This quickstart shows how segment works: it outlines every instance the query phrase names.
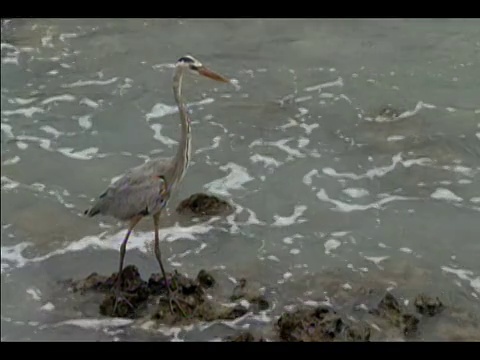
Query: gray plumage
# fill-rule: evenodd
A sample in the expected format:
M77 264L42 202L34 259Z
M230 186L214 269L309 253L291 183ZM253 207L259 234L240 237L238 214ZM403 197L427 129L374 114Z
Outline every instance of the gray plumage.
M185 69L221 82L229 82L226 78L213 72L205 67L197 60L188 55L179 59L176 64L173 80L173 89L174 97L178 107L181 123L181 140L176 154L172 159L156 158L136 167L130 169L106 189L96 200L92 207L84 212L89 218L98 215L107 215L123 221L129 221L128 230L120 248L120 254L119 269L115 287L115 305L113 309L114 314L120 299L132 306L121 293L123 264L128 240L133 229L143 217L152 216L155 230L155 242L154 247L155 255L160 267L165 284L168 284L166 273L162 263L159 242L159 220L161 212L165 208L172 193L183 179L189 164L191 153L191 130L190 125L191 121L187 113L181 94L182 79ZM170 308L173 314L173 303L185 315L183 309L174 297L169 285L167 285Z
M138 215L147 216L160 212L165 206L167 202L172 189L168 189L168 181L164 174L168 174L171 167L169 159L153 159L142 165L131 169L104 191L99 197L96 202L86 213L88 216L92 217L98 214L112 216L122 221L126 221Z

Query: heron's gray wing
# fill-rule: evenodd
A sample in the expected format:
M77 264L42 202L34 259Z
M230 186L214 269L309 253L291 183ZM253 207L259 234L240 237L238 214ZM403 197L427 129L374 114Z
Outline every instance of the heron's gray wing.
M105 192L101 194L97 201L87 213L90 217L97 214L110 215L119 219L126 220L138 215L144 216L155 213L163 208L166 202L166 193L165 195L166 184L164 178L149 173L145 174L133 173L128 172L110 186L109 186Z

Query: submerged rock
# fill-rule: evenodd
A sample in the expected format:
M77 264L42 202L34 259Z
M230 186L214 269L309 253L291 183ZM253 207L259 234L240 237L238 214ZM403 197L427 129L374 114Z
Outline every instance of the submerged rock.
M225 215L230 214L234 210L233 206L226 201L215 196L202 193L196 193L185 199L177 206L176 211L181 214L188 214L200 216L204 216Z
M113 292L108 293L100 306L100 313L105 316L112 316L134 318L136 315L139 308L143 305L150 295L150 290L147 283L141 279L137 266L131 265L125 267L122 271L121 285L122 297L115 307L116 298ZM108 288L112 290L116 284L117 278L117 272L105 281L103 285L99 284L99 287L104 289Z
M265 342L265 340L261 337L257 339L256 338L252 333L248 332L242 332L238 334L233 336L229 336L224 339L225 341L232 342Z
M407 313L400 305L397 299L389 292L387 292L378 305L376 309L371 310L372 314L382 317L390 321L391 324L401 329L405 336L409 336L416 332L419 319L413 314Z
M232 294L230 298L231 301L236 301L242 299L248 300L248 302L257 306L258 310L262 311L268 309L270 305L266 298L257 290L247 286L247 280L243 278L240 279L238 285L234 289Z
M414 304L418 312L423 315L429 316L433 316L441 312L444 307L442 303L438 297L434 298L428 296L423 294L419 294L415 299Z
M333 310L327 307L322 306L315 309L301 309L294 312L289 312L282 314L277 323L279 337L283 341L293 342L346 341L369 341L370 337L370 329L365 325L352 325L349 321L344 319Z
M132 318L148 317L166 324L185 323L196 321L234 320L246 314L249 310L242 305L226 306L221 304L207 294L207 290L213 287L216 283L215 278L205 270L201 270L194 279L185 276L177 272L167 274L167 281L175 299L172 305L174 313L171 312L167 288L163 276L157 273L151 274L149 281L144 281L141 277L136 266L128 265L122 270L121 297L115 306L116 297L113 290L116 283L117 272L108 277L93 273L82 280L70 283L71 290L82 293L90 291L106 294L99 308L101 314L105 316ZM184 313L178 308L177 303L179 304Z

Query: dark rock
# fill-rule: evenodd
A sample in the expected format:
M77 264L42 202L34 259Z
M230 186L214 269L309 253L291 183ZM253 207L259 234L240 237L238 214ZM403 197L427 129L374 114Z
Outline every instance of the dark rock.
M347 339L354 339L358 341L368 341L370 336L369 330L362 329L349 325L333 310L326 307L319 307L313 310L302 309L291 313L284 313L279 319L277 323L280 339L284 341L294 342L341 341Z
M94 272L88 276L84 279L79 281L72 281L70 287L73 292L77 292L84 293L91 290L98 291L109 291L112 285L106 283L108 278L105 276L100 275Z
M409 336L416 332L419 319L415 317L415 315L407 313L402 308L397 300L391 293L387 292L383 298L378 304L377 308L372 310L371 313L389 320L391 324L401 329L403 333L407 336Z
M268 309L270 305L265 296L260 294L257 290L251 289L247 287L247 280L243 278L238 281L238 285L234 289L230 298L232 301L236 301L240 299L244 299L257 306L258 310L262 311Z
M242 333L232 336L227 337L225 340L231 342L263 342L265 341L262 337L257 340L254 335L249 332L242 332Z
M245 332L238 335L229 337L228 336L226 340L232 342L254 342L255 340L254 336L249 332Z
M370 332L370 327L365 325L366 324L355 324L348 326L345 330L345 340L348 341L368 341L370 340L371 330Z
M241 305L238 305L228 310L222 315L219 318L227 320L232 320L241 317L247 313L248 311L248 309Z
M444 306L438 297L434 298L428 296L423 294L419 294L415 299L414 304L417 310L420 314L432 317L441 312L444 308Z
M382 312L396 314L400 314L401 310L400 311L400 306L397 300L391 293L387 292L383 299L380 302L378 306L378 310Z
M198 274L197 277L197 281L202 287L206 288L210 288L214 286L215 284L215 280L211 274L202 269Z
M412 314L403 314L401 318L400 327L405 336L410 336L417 332L418 327L419 319Z
M201 216L206 216L225 215L229 214L234 210L233 206L224 200L212 195L208 195L203 193L196 193L185 199L177 206L176 211L181 214L189 214Z
M115 307L116 297L114 293L108 293L100 306L100 314L107 316L113 316L133 318L137 316L137 309L142 306L148 298L150 294L150 290L147 283L141 279L140 275L136 266L132 265L128 265L122 270L121 285L121 289L122 297L117 301L117 305ZM117 279L117 273L115 273L101 284L97 284L97 288L100 288L112 290L116 283Z

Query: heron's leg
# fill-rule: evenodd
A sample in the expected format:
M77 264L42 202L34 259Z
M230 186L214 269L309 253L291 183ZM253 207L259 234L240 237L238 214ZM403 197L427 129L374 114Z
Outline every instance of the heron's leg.
M160 213L156 213L158 214L153 215L155 231L155 241L154 246L155 246L154 250L156 258L159 264L162 274L166 288L167 288L169 301L170 310L174 315L173 304L174 303L180 311L184 317L187 317L186 313L180 305L178 301L174 296L171 289L167 279L166 272L165 272L161 258L161 254L159 240L159 223Z
M131 303L123 296L121 290L122 278L122 274L124 261L126 250L126 246L129 238L133 229L143 217L139 216L130 220L130 223L125 237L121 245L120 250L119 271L118 269L117 277L114 290L116 299L115 304L113 308L113 312L114 314L120 300L124 300L130 307L133 307Z

